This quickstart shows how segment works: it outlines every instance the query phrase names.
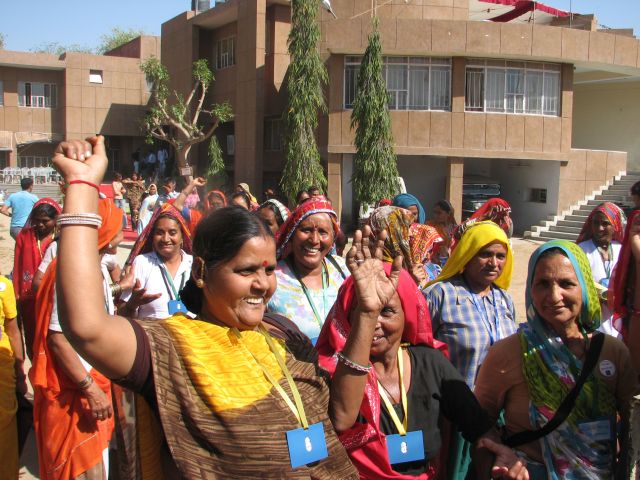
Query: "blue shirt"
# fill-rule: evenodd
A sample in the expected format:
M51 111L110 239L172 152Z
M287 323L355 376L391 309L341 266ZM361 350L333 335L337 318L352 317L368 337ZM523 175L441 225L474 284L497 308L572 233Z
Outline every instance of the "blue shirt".
M434 337L448 345L450 360L463 377L469 387L473 388L478 370L492 344L516 332L515 311L513 301L509 293L496 286L491 286L491 294L481 297L471 292L462 275L458 275L446 281L437 283L425 289L424 294L429 306Z
M25 190L11 194L5 203L6 206L11 208L11 219L10 228L20 228L24 226L32 210L34 205L38 200L37 196Z

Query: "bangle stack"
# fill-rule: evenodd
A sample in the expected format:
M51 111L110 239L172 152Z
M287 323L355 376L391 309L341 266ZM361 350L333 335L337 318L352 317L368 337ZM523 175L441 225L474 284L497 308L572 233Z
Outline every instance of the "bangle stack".
M118 283L115 282L110 285L111 293L111 295L115 298L119 297L123 291L122 286Z
M348 368L356 372L368 374L372 367L371 363L370 365L362 365L353 361L340 352L336 353L338 361Z
M78 388L81 390L87 390L94 382L94 381L93 377L89 374L87 374L87 375L84 379L77 383Z
M93 213L67 213L65 214L59 214L57 217L57 225L61 227L69 225L77 225L90 226L98 228L102 225L102 218L100 215Z

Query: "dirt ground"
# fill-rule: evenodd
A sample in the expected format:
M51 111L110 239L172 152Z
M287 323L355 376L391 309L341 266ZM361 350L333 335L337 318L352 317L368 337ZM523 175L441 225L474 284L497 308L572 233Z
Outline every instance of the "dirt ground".
M515 303L518 322L523 322L526 318L524 305L525 299L524 292L526 280L528 259L539 243L519 238L513 238L512 243L514 254L514 269L510 291ZM7 275L11 272L13 265L14 247L15 243L9 234L9 218L0 214L0 273ZM22 455L21 463L20 480L38 479L38 464L34 438L32 434L28 440ZM122 265L130 252L131 244L123 244L119 250L118 257Z

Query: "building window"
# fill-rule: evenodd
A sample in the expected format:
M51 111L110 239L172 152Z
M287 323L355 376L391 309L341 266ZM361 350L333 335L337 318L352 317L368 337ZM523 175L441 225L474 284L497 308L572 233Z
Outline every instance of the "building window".
M443 58L417 57L383 57L383 72L389 96L389 109L394 110L450 110L451 102L451 60ZM344 91L344 108L351 109L357 93L357 80L362 56L347 56L345 60Z
M221 69L229 67L235 64L235 37L231 37L223 39L216 42L215 47L215 69Z
M102 84L103 82L103 74L102 70L90 70L89 77L89 82L95 84Z
M541 203L547 203L547 189L543 188L531 188L529 192L529 200L530 202Z
M506 113L556 116L560 115L560 65L543 63L527 62L497 61L488 60L479 62L473 61L466 69L465 98L465 110L472 112Z
M37 168L50 166L50 157L44 156L28 156L18 155L18 166L26 168Z
M34 82L24 82L20 81L18 84L18 102L19 106L37 108L57 108L57 85L55 84L40 83Z
M0 169L4 169L8 167L8 152L6 151L0 151Z
M281 151L283 148L283 138L284 134L283 123L281 119L277 118L278 119L265 119L264 130L264 151Z
M0 81L0 106L3 106L4 104L4 94L3 83L4 82Z

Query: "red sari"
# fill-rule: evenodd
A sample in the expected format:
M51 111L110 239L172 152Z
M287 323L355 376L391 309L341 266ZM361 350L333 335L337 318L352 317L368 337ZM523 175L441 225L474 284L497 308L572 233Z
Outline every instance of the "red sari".
M60 205L50 198L44 198L36 202L26 223L16 239L13 274L13 284L18 304L18 309L22 323L27 347L27 352L31 359L35 327L35 295L32 291L32 282L46 250L54 238L53 234L49 235L39 241L31 224L33 212L41 205L47 204L53 207L59 215L61 210Z

